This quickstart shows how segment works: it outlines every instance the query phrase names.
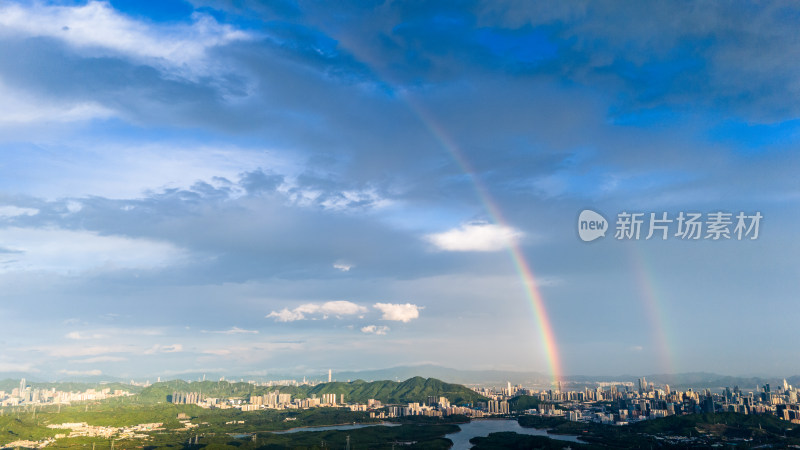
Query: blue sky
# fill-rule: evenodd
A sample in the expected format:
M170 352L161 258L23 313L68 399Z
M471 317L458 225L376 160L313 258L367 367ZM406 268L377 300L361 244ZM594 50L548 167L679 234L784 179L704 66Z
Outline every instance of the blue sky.
M475 1L462 2L126 1L5 2L0 8L0 346L0 372L24 372L45 378L87 375L138 377L208 371L233 375L363 369L426 363L473 369L549 370L538 326L507 248L517 245L535 273L566 375L709 371L732 374L797 375L796 325L798 264L800 96L796 5L790 2L663 3ZM612 225L620 211L763 214L758 240L658 240L581 242L575 220L585 207L602 212ZM487 208L485 197L503 214L503 223Z

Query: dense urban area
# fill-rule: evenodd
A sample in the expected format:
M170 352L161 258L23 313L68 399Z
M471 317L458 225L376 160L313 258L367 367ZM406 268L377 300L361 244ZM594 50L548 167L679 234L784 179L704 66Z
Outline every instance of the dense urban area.
M516 421L522 428L513 432L492 433L469 440L475 448L503 448L504 443L527 439L561 448L567 439L569 447L626 442L686 446L727 442L746 447L777 439L786 444L799 444L800 405L797 390L785 380L777 388L765 383L750 390L735 386L712 390L675 389L639 378L636 382L596 382L594 387L566 390L559 381L550 389L535 389L507 382L504 386L466 386L417 377L404 381L334 381L329 371L327 382L306 380L256 381L201 380L193 382L178 380L123 384L110 383L89 387L74 383L28 383L22 378L14 388L0 391L1 436L3 448L62 448L87 445L160 448L211 444L240 446L283 445L287 448L303 447L299 441L315 441L309 448L324 448L326 437L309 435L324 434L333 443L344 435L344 445L359 448L358 436L372 429L370 446L403 443L419 448L450 448L452 441L446 437L460 432L458 425L495 419L499 422ZM640 434L641 427L684 420L676 430ZM524 436L525 431L536 430L538 436ZM637 429L637 435L626 436L627 430ZM684 419L697 422L688 428ZM482 439L500 440L481 444Z

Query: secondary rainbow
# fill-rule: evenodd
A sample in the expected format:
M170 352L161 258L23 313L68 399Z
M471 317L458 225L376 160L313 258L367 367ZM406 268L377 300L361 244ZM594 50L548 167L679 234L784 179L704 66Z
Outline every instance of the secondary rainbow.
M658 285L653 275L653 271L649 266L645 257L644 250L638 246L630 245L629 254L634 269L635 277L642 304L646 311L651 327L653 341L657 348L657 353L660 358L661 370L665 373L676 373L673 354L669 344L670 340L667 332L669 320L666 310L663 306L662 297L659 293Z

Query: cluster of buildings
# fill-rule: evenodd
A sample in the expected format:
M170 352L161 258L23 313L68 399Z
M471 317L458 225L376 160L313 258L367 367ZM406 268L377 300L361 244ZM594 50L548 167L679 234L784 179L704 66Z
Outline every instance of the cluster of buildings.
M24 378L20 380L20 386L15 388L10 392L0 391L0 406L4 407L8 406L62 404L69 404L73 402L100 400L116 397L134 395L126 391L117 389L112 391L110 388L99 389L88 389L82 392L72 392L58 391L54 388L48 389L40 389L29 386Z
M388 418L412 416L447 417L447 416L460 415L474 418L478 418L501 413L488 411L486 402L480 403L474 407L471 405L452 405L450 401L445 397L441 396L429 396L426 403L409 403L405 406L389 406L383 411L370 413L370 417L375 418Z
M358 405L345 405L344 400L344 395L331 393L318 397L314 394L310 397L302 399L298 398L292 399L291 394L281 392L277 390L258 396L250 396L248 400L236 397L228 398L219 398L205 397L199 392L184 393L180 392L175 392L168 397L168 401L175 404L192 404L207 408L216 408L221 409L236 408L245 411L254 411L262 409L304 409L316 407L335 407L356 406Z
M0 446L3 448L44 448L55 443L58 439L80 437L97 437L114 440L121 439L150 439L149 435L144 433L161 430L164 430L163 423L148 423L124 427L98 426L91 426L84 422L72 423L53 424L47 425L47 428L61 430L65 430L65 433L59 433L39 441L23 440L14 441Z
M771 414L793 423L800 423L800 406L798 390L783 380L782 385L774 389L768 384L757 386L754 391L745 392L737 386L729 387L713 392L709 389L698 391L691 389L681 391L672 389L666 384L662 390L644 378L639 378L637 387L632 383L614 384L599 386L593 389L588 388L578 391L561 391L560 386L557 390L535 391L516 386L509 386L499 391L483 388L474 390L495 401L502 399L507 400L518 394L530 395L539 402L539 407L523 411L527 413L546 416L562 416L573 421L590 421L607 424L622 425L637 421L682 414L732 412L747 414ZM494 411L496 407L490 406L489 411Z
M318 397L315 393L305 398L294 398L289 394L275 390L259 396L251 396L247 399L235 397L227 398L204 397L201 392L174 392L166 399L173 404L192 404L205 408L229 409L234 408L244 411L256 411L264 409L306 409L320 407L335 407L346 408L352 411L369 412L371 418L390 418L408 416L424 416L439 417L455 415L462 415L475 418L493 415L509 414L509 401L502 399L491 399L486 402L480 402L476 405L454 405L444 396L430 396L425 403L410 403L403 405L383 405L380 400L370 399L365 403L346 403L344 394L326 393Z
M119 439L129 439L133 438L146 439L150 437L144 433L159 430L163 430L163 423L150 423L124 427L98 426L91 426L84 422L79 423L72 423L54 424L48 425L48 428L57 429L70 430L69 434L56 434L53 438L58 439L68 437L100 437L108 439L112 438Z

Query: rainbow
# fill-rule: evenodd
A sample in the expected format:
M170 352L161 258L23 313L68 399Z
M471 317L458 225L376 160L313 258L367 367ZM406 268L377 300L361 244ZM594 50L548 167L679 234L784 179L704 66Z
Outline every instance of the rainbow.
M556 343L555 335L533 272L524 255L519 244L512 240L509 245L508 251L523 285L525 295L533 310L534 316L537 322L540 337L553 383L556 387L563 376L562 368ZM471 166L458 146L435 120L422 108L406 95L402 95L405 102L442 146L453 158L457 163L462 171L469 177L480 201L494 223L505 227L509 226L497 204L493 200L485 186L475 173Z
M509 244L508 251L517 272L522 282L523 288L527 301L531 305L538 328L553 385L558 386L563 374L554 332L533 272L526 260L519 244L512 240ZM397 90L398 96L456 162L460 168L470 179L480 201L494 223L509 227L499 208L490 195L488 190L477 176L458 146L438 122L402 90ZM368 55L369 51L363 51L345 36L339 36L339 43L343 49L350 51L358 60L366 65L384 83L388 86L394 85L386 81L387 77L380 76L376 64L370 64Z

